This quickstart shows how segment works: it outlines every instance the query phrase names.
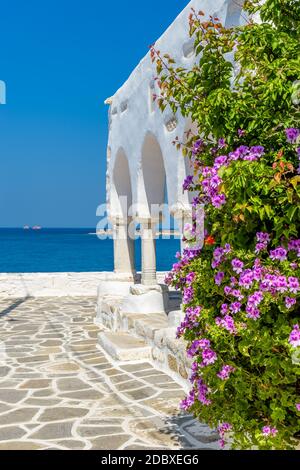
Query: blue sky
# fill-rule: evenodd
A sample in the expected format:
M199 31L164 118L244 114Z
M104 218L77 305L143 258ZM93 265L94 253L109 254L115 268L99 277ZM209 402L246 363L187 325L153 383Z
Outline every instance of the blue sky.
M154 0L145 3L138 0L106 2L99 0L12 0L1 4L0 31L0 79L5 81L7 89L7 104L0 107L0 227L13 227L38 224L47 227L94 227L97 221L95 214L97 205L105 200L105 161L107 133L107 108L103 103L104 99L112 95L122 84L139 61L148 51L148 45L153 43L186 5L189 0Z

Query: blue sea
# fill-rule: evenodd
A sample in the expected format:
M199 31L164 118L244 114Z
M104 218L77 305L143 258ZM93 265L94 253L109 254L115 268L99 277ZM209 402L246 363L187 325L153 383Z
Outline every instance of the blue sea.
M2 228L0 232L0 272L14 273L45 272L90 272L113 271L113 243L112 239L100 240L94 233L96 229L52 229L30 230ZM175 254L180 248L180 239L173 238L169 240L157 239L157 270L166 271L170 269L175 261ZM136 269L141 270L141 240L136 239Z

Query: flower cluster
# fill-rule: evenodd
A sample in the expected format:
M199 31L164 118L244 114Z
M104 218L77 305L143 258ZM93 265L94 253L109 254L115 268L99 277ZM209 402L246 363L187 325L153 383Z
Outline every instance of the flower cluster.
M226 238L222 232L219 236L215 227L222 229L222 212L226 213L226 223L233 217L230 211L233 206L225 205L226 199L233 196L227 190L226 174L240 174L246 169L247 163L233 164L238 160L245 162L260 161L253 172L266 162L267 157L263 146L251 146L241 145L231 152L225 152L229 146L224 139L219 139L213 149L199 140L193 146L194 177L187 177L184 186L189 190L200 189L199 195L194 200L193 205L209 204L224 211L207 211L204 247L200 250L187 249L182 255L178 254L177 260L167 278L167 283L182 291L185 316L177 331L178 338L184 337L188 344L187 355L193 360L191 378L191 391L180 406L185 410L195 412L214 426L219 422L220 444L225 447L225 434L232 429L234 433L239 432L239 423L231 421L230 410L247 401L253 403L253 396L257 396L264 405L258 415L252 415L251 430L253 439L259 440L263 448L275 447L286 431L282 423L283 417L277 410L279 398L270 384L270 373L274 374L282 387L278 386L283 403L289 403L288 413L292 416L291 405L295 414L300 413L300 398L294 383L294 368L298 366L294 360L300 347L300 326L295 320L299 309L300 287L300 241L294 229L288 237L287 223L283 224L283 233L278 237L272 228L267 232L266 228L272 227L269 221L258 224L258 217L253 217L254 223L250 225L251 237L242 233L248 241L245 247L237 246L234 236L229 237L230 243L220 242ZM297 153L300 160L299 129L291 128L286 130L290 156L298 144ZM283 360L291 375L288 384L276 374L276 363ZM285 167L285 158L277 166L283 170L275 181L279 186L285 168L294 174L294 166ZM234 404L229 403L233 395L238 397ZM218 418L210 421L210 414L215 417L216 409ZM267 177L272 179L274 175L271 170ZM274 156L280 160L283 153ZM212 158L205 160L208 152ZM196 228L191 223L191 232ZM278 331L273 325L277 321ZM244 137L245 133L241 132L239 137ZM208 165L205 161L214 161Z
M278 431L275 427L265 426L262 428L262 432L263 436L269 438L269 437L273 437L277 435Z
M224 381L229 379L230 375L235 371L235 368L229 365L224 365L221 370L217 375L220 379Z
M222 178L220 177L219 170L229 166L231 162L238 160L251 161L256 161L262 157L265 149L261 146L256 146L250 147L243 145L238 147L235 151L231 152L227 155L218 155L214 160L213 166L205 166L200 169L200 180L203 196L203 202L210 203L216 208L220 209L226 202L225 194L221 190L221 186L223 182ZM184 184L184 188L190 188L191 180L188 176ZM221 138L218 148L221 149L226 145ZM199 147L199 149L204 147Z
M263 232L257 232L256 237L257 243L251 257L247 259L235 255L234 251L230 245L218 246L212 250L211 268L215 273L212 279L213 284L218 287L221 300L218 314L214 319L215 325L227 334L233 337L240 335L242 331L250 328L249 321L259 321L266 305L279 304L288 311L295 308L300 290L300 286L298 277L290 275L294 257L298 257L300 244L299 240L292 239L283 245L268 251L268 246L272 240L270 234ZM197 280L196 269L190 270L191 263L199 258L200 253L185 252L183 256L178 256L179 262L174 265L171 277L176 284L180 284L183 291L183 302L186 306L184 319L177 331L177 336L181 337L189 331L199 331L199 336L191 342L187 351L187 356L194 359L191 378L192 389L189 395L182 403L183 409L190 410L197 402L206 407L212 404L214 399L212 394L209 398L210 388L203 378L203 372L209 369L214 370L215 377L222 382L230 382L237 369L234 365L226 364L212 346L212 341L203 335L200 325L203 325L202 316L206 314L205 306L201 305L195 305L195 284ZM295 348L300 346L300 329L297 323L285 342ZM276 428L265 426L263 430L263 437L274 437L278 432ZM225 441L221 436L221 445Z
M296 128L287 128L285 132L286 132L287 141L292 144L296 143L300 135L300 130Z
M225 434L229 432L232 428L231 424L224 422L225 423L221 423L218 427L218 431L220 436L220 441L219 441L221 448L224 448L226 443L225 439Z
M289 342L292 346L292 347L296 348L300 346L300 329L298 324L296 324L293 329L291 333L289 338Z

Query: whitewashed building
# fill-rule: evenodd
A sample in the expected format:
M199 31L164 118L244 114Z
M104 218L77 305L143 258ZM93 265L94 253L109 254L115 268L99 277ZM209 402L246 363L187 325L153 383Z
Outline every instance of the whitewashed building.
M128 207L134 205L134 210L132 214L141 227L142 247L142 284L149 285L156 284L155 228L157 221L157 217L151 217L150 208L152 204L163 204L167 196L170 212L177 220L179 227L183 226L184 219L190 217L189 195L182 190L182 183L189 170L187 162L172 143L177 135L181 141L185 139L185 133L191 125L179 115L174 115L168 107L163 114L153 100L153 95L156 91L156 73L155 64L151 64L150 51L141 61L121 88L105 102L109 105L109 139L107 153L107 200L109 216L114 232L114 250L115 272L121 274L134 275L134 243L128 236L128 224L131 220L127 215ZM188 68L192 66L195 60L193 41L189 36L189 25L188 18L192 7L198 11L203 10L208 18L209 15L217 16L226 26L239 24L242 20L241 15L242 1L232 0L192 0L156 43L156 47L162 54L169 53L175 60L178 65ZM127 205L120 202L123 196L127 196Z
M167 108L163 114L151 97L156 93L156 68L148 52L122 87L106 101L109 106L109 138L107 156L107 197L108 211L114 234L114 253L115 273L108 273L106 280L99 285L96 322L106 328L99 335L99 342L102 348L115 359L123 361L149 360L158 368L167 372L186 387L191 363L186 354L186 345L182 339L176 339L176 330L182 319L180 300L175 292L170 293L163 282L162 273L156 273L156 252L155 235L158 216L150 210L152 204L161 205L168 199L168 209L181 229L191 216L190 195L183 192L182 184L189 171L187 161L172 143L177 136L183 142L191 124L179 114L175 115ZM156 47L162 54L167 53L173 56L177 64L189 68L196 61L192 41L189 36L189 16L192 7L205 12L207 18L211 15L216 16L227 26L240 24L243 20L241 11L242 0L192 0L174 22L156 43ZM133 218L141 226L142 271L141 280L135 275L134 242L129 234ZM128 218L128 208L133 205L133 209Z

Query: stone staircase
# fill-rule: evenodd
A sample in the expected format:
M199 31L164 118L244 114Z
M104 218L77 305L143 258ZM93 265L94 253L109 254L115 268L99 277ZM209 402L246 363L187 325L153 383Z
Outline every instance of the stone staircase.
M143 339L137 338L127 333L123 332L101 332L99 335L99 343L102 347L113 359L118 360L123 362L128 361L133 361L137 359L142 360L146 360L150 359L151 355L151 348Z
M118 361L131 361L148 360L157 368L169 374L185 388L188 388L188 376L190 372L191 362L186 355L186 343L182 340L176 339L176 330L182 319L182 313L180 309L180 298L177 293L170 291L169 296L168 307L167 311L158 313L131 313L122 311L122 305L125 295L100 295L98 301L96 323L104 326L107 331L99 333L99 344L112 358Z

